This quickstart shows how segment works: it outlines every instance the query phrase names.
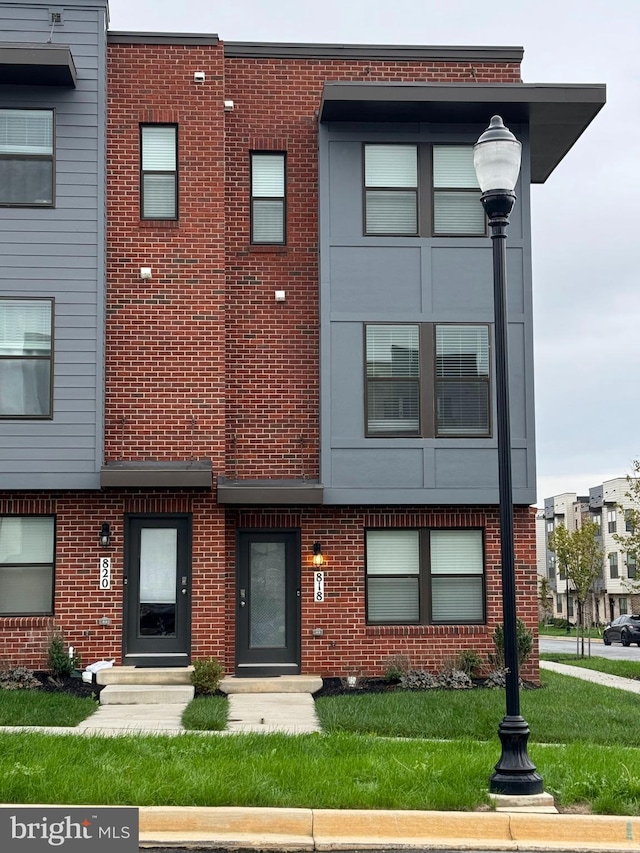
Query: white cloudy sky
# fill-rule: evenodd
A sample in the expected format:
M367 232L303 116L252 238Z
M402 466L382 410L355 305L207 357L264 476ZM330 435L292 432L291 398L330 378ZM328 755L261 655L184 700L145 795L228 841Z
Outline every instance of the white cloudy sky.
M500 3L459 0L239 0L110 0L110 30L215 33L226 41L252 41L446 45L515 45L524 47L523 78L525 82L576 83L607 83L607 105L544 185L532 188L538 468L538 499L570 490L582 493L607 478L629 474L632 460L640 457L640 279L636 256L640 217L640 0L512 0Z

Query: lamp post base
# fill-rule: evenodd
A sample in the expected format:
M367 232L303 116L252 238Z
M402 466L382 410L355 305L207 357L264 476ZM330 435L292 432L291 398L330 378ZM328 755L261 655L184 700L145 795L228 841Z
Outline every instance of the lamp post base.
M512 795L533 795L542 793L544 786L543 779L537 772L527 753L527 744L530 732L528 725L524 718L519 716L505 716L499 726L498 733L502 746L502 754L490 779L489 789L490 793Z

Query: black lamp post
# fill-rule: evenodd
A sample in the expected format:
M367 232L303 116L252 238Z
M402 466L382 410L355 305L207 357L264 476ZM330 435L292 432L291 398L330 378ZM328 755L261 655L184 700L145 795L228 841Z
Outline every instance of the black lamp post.
M474 147L474 167L482 193L481 201L489 220L493 251L497 427L503 615L506 676L506 714L499 726L498 732L502 747L502 754L490 779L490 791L497 794L518 795L533 795L543 792L543 781L527 754L529 725L520 714L515 583L511 449L509 404L506 276L506 230L516 197L514 191L520 169L521 145L504 125L500 116L494 116Z

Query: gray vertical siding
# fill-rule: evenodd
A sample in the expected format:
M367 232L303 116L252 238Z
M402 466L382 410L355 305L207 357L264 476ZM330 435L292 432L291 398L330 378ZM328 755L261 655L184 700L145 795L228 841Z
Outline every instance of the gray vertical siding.
M341 128L338 124L322 124L320 130L321 457L325 502L334 503L494 504L498 502L497 445L495 434L490 438L365 438L363 322L436 322L493 323L493 271L491 238L362 237L362 145L364 141L460 142L473 144L484 127L430 136L429 126L374 126ZM515 503L529 504L535 501L535 455L528 142L527 127L512 127L525 146L518 201L511 218L508 241L508 292L513 482Z
M103 449L103 403L105 239L106 11L106 0L64 0L62 25L49 26L49 3L26 2L0 6L0 40L15 43L45 43L51 34L52 43L70 47L77 72L77 88L0 85L0 107L51 108L55 110L55 208L0 208L0 296L49 297L55 298L53 420L0 420L0 489L54 488L97 488Z

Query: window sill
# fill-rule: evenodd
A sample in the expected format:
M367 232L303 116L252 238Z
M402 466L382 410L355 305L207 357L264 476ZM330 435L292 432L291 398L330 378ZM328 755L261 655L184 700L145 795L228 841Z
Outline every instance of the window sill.
M374 637L385 636L438 636L455 634L460 635L488 634L488 625L475 623L473 624L456 624L418 625L414 624L408 625L367 625L365 631L366 636Z
M140 227L146 229L152 229L157 228L165 230L166 229L177 229L181 226L179 220L167 219L168 220L160 219L156 220L150 219L141 219L139 222Z
M286 245L278 244L250 244L248 248L249 252L258 254L265 253L286 254L288 253L288 249Z
M30 615L24 614L20 615L12 614L0 614L0 624L3 630L14 628L20 629L49 628L53 623L55 618L53 614L47 615Z

